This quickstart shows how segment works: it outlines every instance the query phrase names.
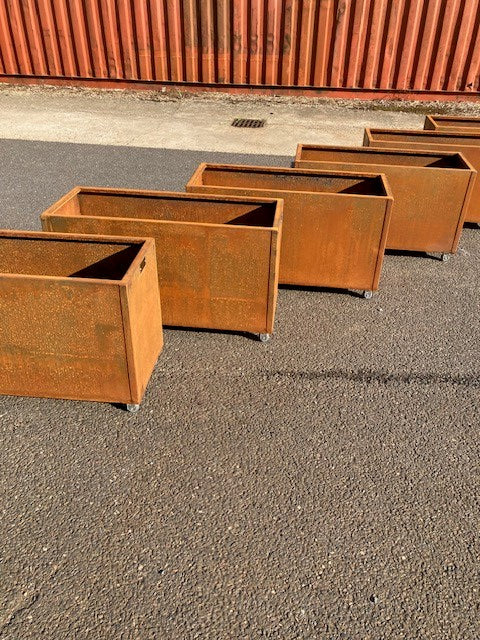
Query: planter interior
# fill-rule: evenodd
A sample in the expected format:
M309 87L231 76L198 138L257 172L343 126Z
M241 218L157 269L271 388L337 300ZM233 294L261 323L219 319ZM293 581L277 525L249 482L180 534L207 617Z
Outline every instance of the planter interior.
M75 239L37 238L17 238L0 235L0 273L36 276L47 276L61 278L82 278L119 281L123 279L133 261L142 247L142 243L121 242L116 243L88 241Z
M425 123L425 129L429 129L442 130L447 129L478 130L480 129L480 118L474 118L451 116L436 116L427 116Z
M402 144L408 143L421 145L424 144L434 144L468 146L480 146L480 133L451 132L438 130L434 131L422 130L418 131L404 130L387 130L367 129L366 131L373 143L377 142L386 142L393 143L398 142Z
M250 203L231 201L225 206L218 206L225 201L221 199L206 199L194 198L186 194L169 195L165 194L140 195L126 191L120 193L102 192L81 188L76 195L62 206L62 215L74 215L100 217L108 217L213 224L241 225L263 227L273 227L275 220L276 207L274 202L264 203Z
M343 147L319 148L314 145L302 145L297 156L297 161L348 163L379 165L392 165L413 167L459 169L471 169L460 154L451 153L439 154L418 151L410 152L404 151L394 152L378 150L369 148L347 149Z
M347 175L339 176L324 174L317 172L304 172L300 170L284 171L274 168L274 172L263 169L229 167L216 167L208 166L201 172L201 185L206 186L241 188L278 191L283 190L317 193L350 194L378 196L387 196L384 185L380 177L351 176Z

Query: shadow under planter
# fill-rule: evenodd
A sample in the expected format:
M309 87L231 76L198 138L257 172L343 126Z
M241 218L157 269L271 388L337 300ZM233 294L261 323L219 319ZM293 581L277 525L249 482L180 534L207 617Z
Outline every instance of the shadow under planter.
M367 298L378 288L389 222L392 199L389 189L382 176L373 174L314 171L285 168L205 164L199 166L187 185L188 192L261 197L275 197L284 199L284 218L279 283L293 285L364 290Z
M9 231L0 231L0 390L1 394L124 403L133 410L138 407L163 344L163 338L154 244L152 239L125 239Z
M376 148L397 149L413 151L431 150L438 153L443 151L461 153L477 173L480 168L480 133L459 133L439 131L380 129L374 129L366 128L364 136L364 146ZM476 178L470 197L464 220L466 222L480 223L480 182Z
M278 286L278 269L283 203L274 199L222 197L167 192L77 187L41 215L43 230L58 232L150 237L155 239L163 321L164 325L256 333L264 340L273 332Z
M380 173L386 176L394 198L391 220L386 245L387 249L417 252L437 252L448 254L456 252L476 175L475 169L460 154L443 152L386 150L362 147L356 148L299 144L297 148L295 166L300 168L333 171L355 171Z

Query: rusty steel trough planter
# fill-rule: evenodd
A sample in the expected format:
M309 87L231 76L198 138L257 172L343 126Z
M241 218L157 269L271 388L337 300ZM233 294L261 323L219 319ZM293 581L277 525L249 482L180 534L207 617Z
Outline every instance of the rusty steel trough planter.
M35 232L0 231L0 393L6 395L45 397L123 403L131 410L137 410L163 343L160 303L157 280L154 240L148 239L132 239L104 238Z
M456 252L471 191L473 187L476 174L473 168L460 154L443 152L386 150L362 147L357 148L298 144L294 166L301 168L334 171L370 171L386 175L394 200L386 248L407 251L440 252L446 260L448 254Z
M155 239L163 321L165 325L258 333L261 340L266 340L273 331L278 285L278 268L283 202L273 199L221 197L156 191L76 187L41 215L42 225L45 231L151 237Z
M203 163L197 169L187 185L187 191L196 193L227 194L283 198L284 202L284 218L279 282L285 284L363 290L369 298L372 291L377 290L383 259L392 201L389 189L382 176L372 174L313 171L288 168L209 164Z
M442 151L461 153L464 157L477 172L480 170L480 133L473 133L415 130L375 129L366 128L364 136L364 146L376 148L397 149L414 151L429 150L437 152ZM465 215L465 222L480 223L480 180L476 179L470 196L469 203Z
M426 130L436 130L444 132L452 131L453 132L461 132L466 133L471 132L476 133L480 132L480 117L455 116L433 115L427 115L425 119L424 128Z

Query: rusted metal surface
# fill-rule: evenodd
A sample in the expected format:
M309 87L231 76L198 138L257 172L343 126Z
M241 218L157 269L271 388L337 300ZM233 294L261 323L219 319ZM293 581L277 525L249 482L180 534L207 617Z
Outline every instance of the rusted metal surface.
M424 150L456 152L461 153L474 169L478 172L480 168L480 134L456 132L383 129L374 129L366 128L364 136L364 146L393 149L406 149L414 151ZM480 181L476 179L471 194L465 217L466 222L480 223Z
M476 100L479 95L480 41L479 0L190 0L10 0L0 3L0 72L4 81L74 83L108 86L149 88L168 84L193 88L220 88L243 92L254 86L264 91L280 91L363 97L391 96L456 99L466 96Z
M427 115L425 121L424 130L432 130L460 132L480 132L480 118L474 117L448 116L438 115Z
M166 325L217 329L269 334L273 333L278 284L278 269L283 203L273 199L198 196L181 193L77 187L41 215L44 230L77 233L153 237L156 245L163 320Z
M139 404L163 344L160 302L157 280L154 242L150 239L126 239L71 236L35 232L0 231L0 390L2 394Z
M284 284L376 291L378 286L389 222L392 199L389 189L382 176L369 174L314 171L282 168L205 164L199 166L187 185L187 192L283 198L284 202L284 218L279 281Z
M443 152L413 151L387 151L379 149L325 146L298 144L294 166L301 168L331 171L356 171L380 173L386 176L394 198L393 206L386 247L390 249L430 252L456 253L470 196L477 172L460 154Z

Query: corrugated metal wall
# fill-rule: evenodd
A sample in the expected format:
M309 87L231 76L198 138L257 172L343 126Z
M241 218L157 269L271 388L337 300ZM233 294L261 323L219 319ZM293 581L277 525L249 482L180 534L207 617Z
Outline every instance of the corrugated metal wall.
M324 89L335 93L369 95L377 92L417 94L423 92L467 93L473 97L480 87L480 0L0 0L0 80L52 80L107 85L181 83L211 85L292 88L306 92Z

